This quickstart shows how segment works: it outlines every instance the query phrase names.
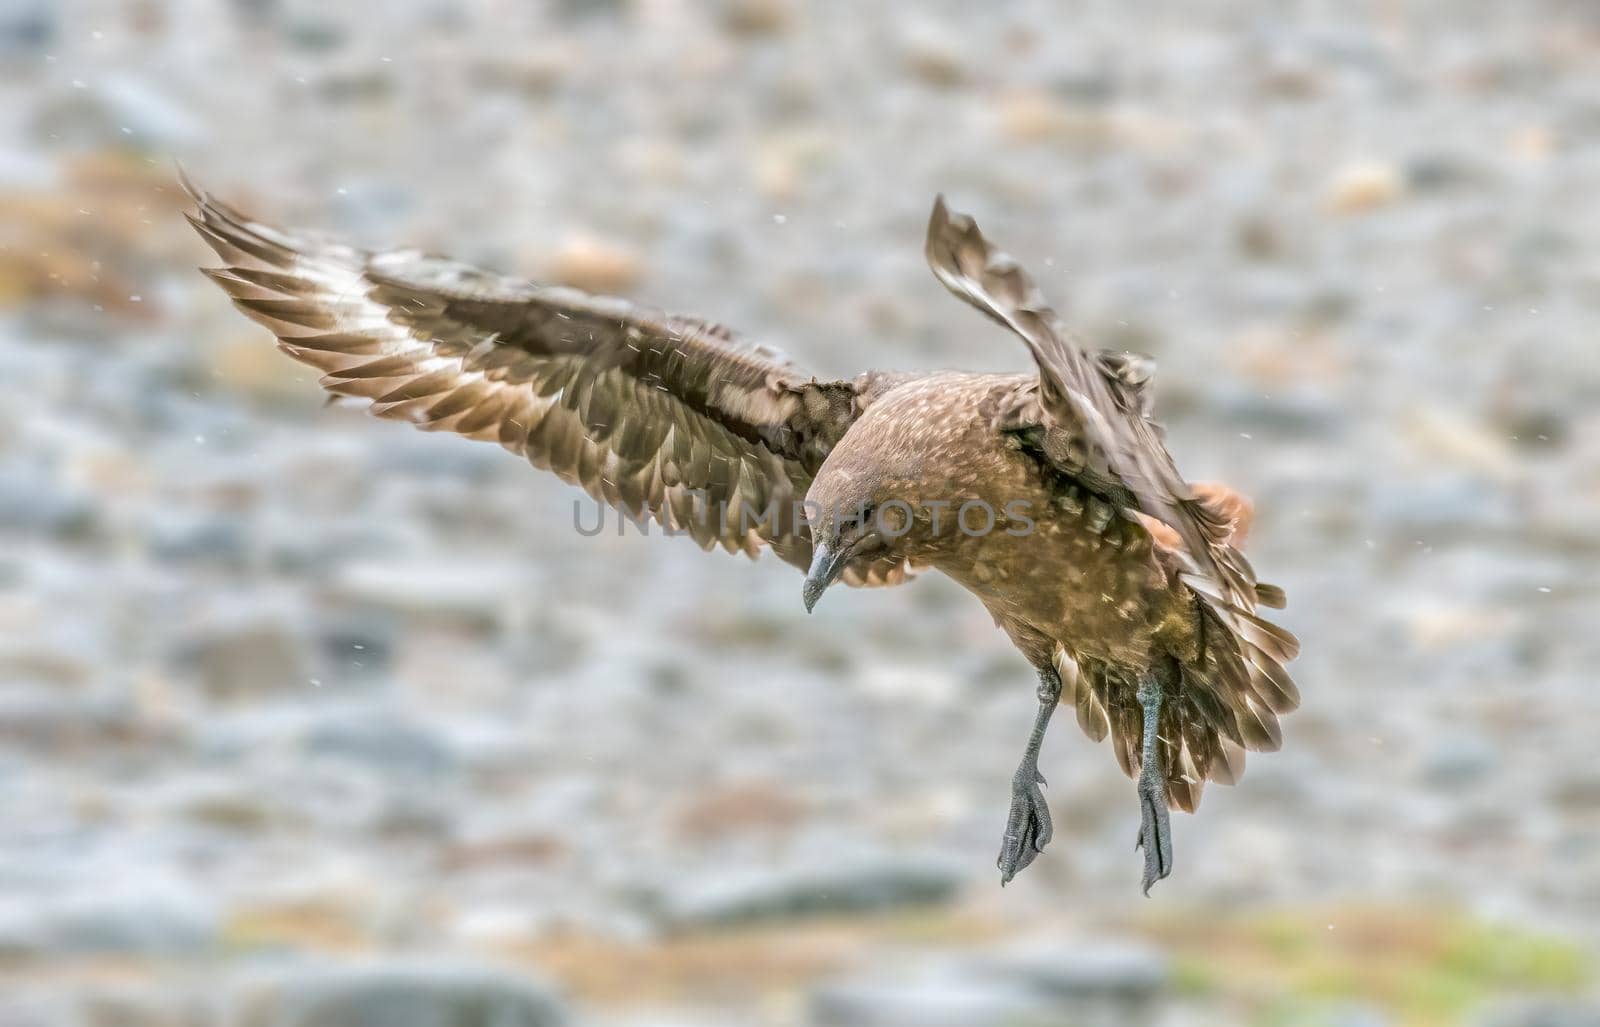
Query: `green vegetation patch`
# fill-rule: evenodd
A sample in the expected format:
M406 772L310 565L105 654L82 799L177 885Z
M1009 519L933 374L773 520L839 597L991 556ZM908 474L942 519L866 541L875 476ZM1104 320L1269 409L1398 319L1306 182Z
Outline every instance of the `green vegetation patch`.
M1260 1027L1316 1024L1327 1010L1355 1004L1380 1009L1405 1025L1451 1024L1498 995L1525 993L1571 993L1585 988L1594 978L1594 954L1577 942L1517 926L1487 922L1456 911L1407 907L1319 907L1234 915L1205 913L1161 918L1146 928L1173 953L1183 991L1240 1005Z

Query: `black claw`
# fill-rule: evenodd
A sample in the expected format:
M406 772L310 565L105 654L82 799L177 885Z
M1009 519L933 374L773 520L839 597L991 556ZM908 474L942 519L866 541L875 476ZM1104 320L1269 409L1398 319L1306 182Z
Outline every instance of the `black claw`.
M1002 875L1002 886L1008 883L1043 851L1053 835L1053 825L1042 790L1047 781L1036 765L1041 745L1051 716L1059 701L1061 682L1054 666L1040 669L1039 707L1027 748L1012 782L1010 809L997 865Z
M1166 784L1158 731L1169 672L1165 677L1156 675L1146 678L1139 687L1138 697L1143 715L1142 757L1137 789L1141 807L1141 828L1135 849L1143 848L1145 865L1142 890L1147 897L1154 883L1170 874L1173 862L1171 833ZM1166 669L1173 673L1175 663Z
M1002 875L1002 886L1010 882L1015 876L1032 863L1037 854L1043 851L1053 834L1053 826L1041 788L1044 778L1035 771L1036 783L1024 786L1014 785L1010 813L997 863Z
M1173 862L1170 817L1165 800L1165 789L1161 786L1150 787L1142 784L1139 789L1142 824L1135 848L1143 848L1145 853L1145 866L1142 885L1146 897L1154 883L1170 875Z

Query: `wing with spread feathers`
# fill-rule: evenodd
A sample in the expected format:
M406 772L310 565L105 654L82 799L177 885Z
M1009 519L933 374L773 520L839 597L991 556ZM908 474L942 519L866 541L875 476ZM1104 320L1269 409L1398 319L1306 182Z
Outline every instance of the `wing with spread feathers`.
M819 382L770 350L742 343L729 329L695 319L658 314L627 301L509 278L415 251L370 252L277 229L251 219L184 181L199 208L188 220L227 266L205 271L243 312L272 331L285 354L322 372L321 385L331 393L369 401L372 414L502 445L636 519L649 518L692 536L701 546L755 554L763 545L802 570L810 564L812 542L798 506L821 462L875 393L873 373L849 382ZM843 579L853 584L893 584L907 576L899 562L878 561L850 567Z
M1086 351L1073 340L1026 271L1013 258L990 244L970 216L950 212L940 198L934 203L925 250L934 275L949 290L1025 341L1038 367L1038 379L1018 391L996 428L1025 435L1030 448L1057 471L1121 508L1127 519L1142 526L1197 596L1198 651L1183 660L1176 694L1164 708L1161 730L1171 803L1192 810L1206 778L1231 782L1242 769L1242 749L1273 750L1282 742L1277 715L1296 708L1300 695L1282 666L1299 652L1294 636L1257 615L1257 606L1283 607L1284 591L1258 582L1240 547L1248 503L1230 491L1193 487L1181 477L1150 414L1151 362L1136 355ZM1118 680L1119 669L1088 663L1075 669L1063 701L1075 701L1084 730L1098 740L1111 732L1120 761L1130 774L1136 773L1141 728L1137 708L1126 700L1138 683Z
M1029 275L1014 258L989 244L969 215L949 213L941 196L935 202L928 230L926 253L934 274L947 289L1016 334L1027 344L1039 369L1035 414L1041 426L1064 429L1068 436L1062 453L1051 455L1068 472L1092 488L1104 488L1107 497L1164 522L1182 538L1186 555L1194 562L1198 571L1216 580L1236 601L1254 607L1254 575L1241 552L1227 544L1231 522L1196 496L1176 469L1156 426L1149 418L1146 385L1151 372L1149 361L1123 354L1089 354L1074 342Z

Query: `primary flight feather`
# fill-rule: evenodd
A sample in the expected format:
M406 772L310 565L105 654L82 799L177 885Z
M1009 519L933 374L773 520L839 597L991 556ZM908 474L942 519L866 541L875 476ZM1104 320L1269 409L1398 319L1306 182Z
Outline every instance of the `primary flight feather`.
M972 219L935 202L925 246L930 266L947 289L1023 339L1038 366L1036 375L867 372L852 380L823 382L713 322L657 313L623 300L505 277L414 250L371 252L269 227L185 182L199 209L188 220L226 265L205 272L292 357L320 371L325 390L368 401L373 414L499 444L635 518L650 517L712 547L755 554L764 546L807 573L802 592L808 610L832 582L890 586L922 566L943 571L974 593L1037 671L1039 709L1016 775L999 862L1003 883L1029 864L1053 834L1036 759L1057 705L1068 703L1090 738L1111 738L1119 762L1138 782L1145 889L1172 869L1169 805L1193 812L1205 780L1237 781L1245 749L1273 750L1282 742L1277 716L1296 707L1299 695L1285 668L1299 644L1257 610L1284 605L1283 591L1258 582L1240 547L1250 516L1248 501L1222 486L1191 485L1180 476L1150 415L1151 361L1131 354L1088 351L1075 342L1019 263L989 244Z

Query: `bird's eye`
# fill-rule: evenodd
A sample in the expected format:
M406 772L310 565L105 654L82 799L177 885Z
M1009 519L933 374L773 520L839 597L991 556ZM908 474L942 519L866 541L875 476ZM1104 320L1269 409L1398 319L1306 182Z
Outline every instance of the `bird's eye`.
M874 509L865 505L852 511L847 512L841 522L841 530L853 532L866 530L872 524L875 513Z

